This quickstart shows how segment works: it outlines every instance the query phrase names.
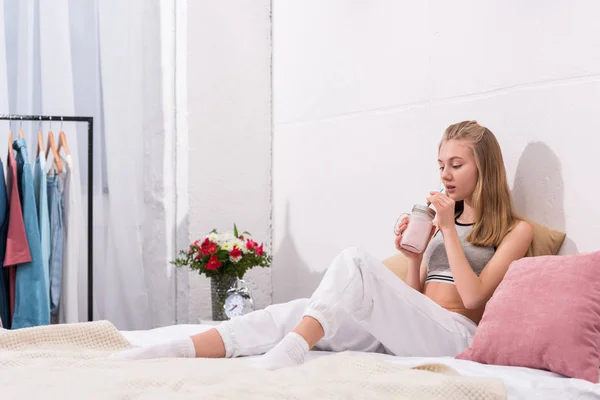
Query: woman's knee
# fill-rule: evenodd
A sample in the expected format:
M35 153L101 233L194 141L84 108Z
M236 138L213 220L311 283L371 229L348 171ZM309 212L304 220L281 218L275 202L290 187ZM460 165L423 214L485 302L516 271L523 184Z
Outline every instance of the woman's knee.
M364 251L358 247L348 247L339 252L338 258L343 260L346 262L350 262L358 266L361 264L364 257Z
M369 276L378 276L382 279L388 279L395 275L378 259L363 249L358 247L348 247L339 254L340 265L337 267L346 270L349 268L358 270L362 276L363 280L367 280Z
M367 262L368 256L362 248L356 247L347 247L340 253L340 257L342 257L346 264L350 264L355 267L359 269L364 269L369 268L369 262Z

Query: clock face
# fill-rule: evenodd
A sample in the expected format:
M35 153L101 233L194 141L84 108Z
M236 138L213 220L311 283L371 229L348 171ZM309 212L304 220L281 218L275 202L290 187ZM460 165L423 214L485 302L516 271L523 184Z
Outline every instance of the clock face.
M245 306L243 297L238 293L231 293L227 298L224 305L226 316L231 319L236 316L240 316L244 314L244 308Z

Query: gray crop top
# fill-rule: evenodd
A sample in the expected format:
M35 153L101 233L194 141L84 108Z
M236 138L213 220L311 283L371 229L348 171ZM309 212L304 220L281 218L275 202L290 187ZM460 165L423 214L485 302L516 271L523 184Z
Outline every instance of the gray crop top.
M440 282L454 284L453 276L449 266L448 258L445 248L442 234L438 231L427 246L424 257L427 268L427 273L426 282ZM472 229L473 224L462 224L456 221L456 228L466 257L473 270L478 276L493 256L496 250L496 247L491 247L476 246L466 241L466 237Z

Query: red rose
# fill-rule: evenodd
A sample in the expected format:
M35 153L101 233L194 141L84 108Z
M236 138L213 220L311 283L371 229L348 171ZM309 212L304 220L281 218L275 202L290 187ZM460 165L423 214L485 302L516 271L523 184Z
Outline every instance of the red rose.
M215 254L217 251L217 247L216 243L212 242L207 238L203 241L203 242L200 247L200 252L205 255Z
M217 251L217 247L216 243L210 242L207 247L207 253L210 254L215 254Z
M262 256L264 254L263 245L262 243L260 246L256 248L256 254L260 256Z
M198 248L200 253L204 255L208 254L206 251L206 249L210 241L207 237L199 246Z
M257 243L250 239L248 239L246 243L248 250L252 250L256 247Z
M234 246L230 253L230 256L235 258L241 256L242 253L241 253L240 249L237 248L237 246Z
M206 267L207 270L215 270L221 267L223 265L222 264L214 254L209 260Z

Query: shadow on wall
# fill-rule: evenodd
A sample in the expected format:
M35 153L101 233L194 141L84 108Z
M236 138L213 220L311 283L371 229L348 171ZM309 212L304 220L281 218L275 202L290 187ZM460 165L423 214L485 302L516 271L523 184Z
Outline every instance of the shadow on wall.
M286 203L284 226L284 236L279 247L273 257L273 268L272 272L273 288L273 303L279 303L288 301L299 298L305 298L310 297L320 282L325 272L320 272L312 270L302 258L297 248L290 231L290 206L289 199Z
M564 208L564 185L560 160L547 144L540 142L531 142L526 147L519 160L514 180L512 192L517 213L549 228L560 231L565 232L566 226ZM579 253L576 244L569 238L568 234L561 248L560 254L574 254Z

